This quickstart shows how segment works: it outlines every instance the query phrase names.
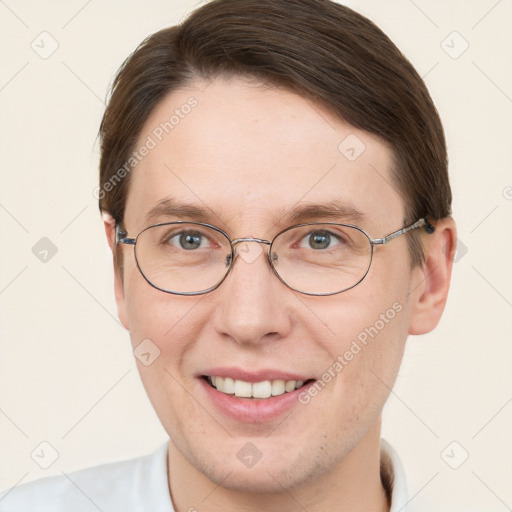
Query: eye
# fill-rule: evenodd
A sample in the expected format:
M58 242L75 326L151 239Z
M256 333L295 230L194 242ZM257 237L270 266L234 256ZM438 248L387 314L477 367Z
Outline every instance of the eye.
M338 236L331 232L324 230L318 230L308 234L302 239L300 243L300 247L310 248L316 250L322 250L332 248L337 245L344 243Z
M197 231L184 231L165 238L164 242L180 249L189 250L193 250L203 248L208 246L208 238L203 234Z

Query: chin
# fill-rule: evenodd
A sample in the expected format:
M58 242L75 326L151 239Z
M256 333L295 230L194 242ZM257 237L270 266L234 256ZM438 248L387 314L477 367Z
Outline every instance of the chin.
M218 485L229 490L247 493L267 494L282 493L286 490L291 489L299 485L303 482L312 479L310 475L297 468L290 470L290 465L286 463L283 465L265 464L261 460L257 465L251 468L246 468L231 464L225 466L225 470L220 474L215 470L212 475L205 472L207 477Z
M300 445L288 446L289 450L270 449L268 444L266 448L262 448L263 453L259 460L248 462L249 466L245 466L243 459L244 453L251 453L251 449L247 449L241 456L238 441L236 450L227 449L220 452L215 450L209 452L205 449L199 452L195 450L187 460L210 480L220 487L239 492L265 494L281 493L300 486L306 482L310 483L332 468L337 462L330 457L321 458L310 452L300 449ZM255 444L262 445L260 441L254 440ZM245 440L241 446L246 445Z

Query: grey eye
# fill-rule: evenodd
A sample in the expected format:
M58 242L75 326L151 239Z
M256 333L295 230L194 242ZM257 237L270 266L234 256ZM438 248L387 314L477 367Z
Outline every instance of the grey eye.
M203 236L197 233L183 233L179 235L179 243L182 248L186 250L191 250L199 248L201 245L202 237Z
M331 236L328 232L324 231L317 231L309 235L308 242L310 247L317 250L321 249L325 249L329 247L331 242Z

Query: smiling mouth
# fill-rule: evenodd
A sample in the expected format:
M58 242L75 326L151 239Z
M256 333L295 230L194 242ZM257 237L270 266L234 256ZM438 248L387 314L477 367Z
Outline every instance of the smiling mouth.
M283 380L279 379L273 380L267 380L253 383L228 377L212 376L203 376L203 379L212 387L218 391L225 394L235 396L239 398L258 399L264 399L289 393L298 389L313 381L313 378L305 381L295 380Z

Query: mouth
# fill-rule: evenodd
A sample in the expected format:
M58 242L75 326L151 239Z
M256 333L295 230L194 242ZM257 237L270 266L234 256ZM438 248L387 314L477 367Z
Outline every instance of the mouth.
M258 424L262 425L278 420L290 412L291 408L301 407L300 395L317 381L302 373L294 373L273 369L248 370L240 367L231 366L205 369L197 376L205 397L217 410L221 414L240 424ZM301 411L308 410L304 407Z
M239 398L252 399L267 399L271 397L275 397L293 392L302 388L314 381L314 379L302 380L286 380L282 379L264 380L257 382L250 382L242 380L219 376L210 376L204 375L202 377L210 387L215 389L221 393Z

